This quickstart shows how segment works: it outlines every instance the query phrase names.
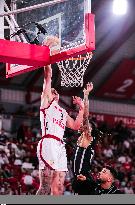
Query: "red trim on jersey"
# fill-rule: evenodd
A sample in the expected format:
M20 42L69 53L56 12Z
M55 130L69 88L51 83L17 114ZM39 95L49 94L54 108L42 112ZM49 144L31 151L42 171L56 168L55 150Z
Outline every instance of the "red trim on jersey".
M56 109L61 112L62 112L62 109L61 109L56 106L54 106L55 108Z
M40 108L40 111L42 111L44 115L44 122L45 132L45 136L46 134L46 124L45 124L46 112L45 114L46 109L48 109L51 105L53 103L54 99L53 99L48 106L49 107L44 108Z
M55 100L53 99L48 106L49 107L44 108L40 108L40 111L43 111L49 108L53 102Z
M46 125L45 121L46 117L45 109L40 109L41 112L42 110L44 117L44 122L45 134L46 136Z
M48 135L44 135L42 138L42 139L47 138L51 138L61 142L62 143L64 142L59 138L53 135L47 134Z
M41 159L47 167L48 167L52 170L54 170L46 161L43 157L42 154L42 144L44 137L43 137L40 144L40 157Z

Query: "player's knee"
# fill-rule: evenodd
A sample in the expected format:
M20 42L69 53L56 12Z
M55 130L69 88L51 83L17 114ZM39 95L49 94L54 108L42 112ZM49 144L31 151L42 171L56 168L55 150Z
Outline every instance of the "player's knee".
M56 195L54 196L60 195L59 192L60 191L56 188L52 190L52 195Z
M52 187L52 195L62 195L64 190L63 189L63 185L59 184L54 184L56 185Z
M59 189L57 185L55 183L55 186L53 186L51 191L52 195L59 195Z
M63 195L64 189L64 185L62 185L58 187L59 191L59 195Z

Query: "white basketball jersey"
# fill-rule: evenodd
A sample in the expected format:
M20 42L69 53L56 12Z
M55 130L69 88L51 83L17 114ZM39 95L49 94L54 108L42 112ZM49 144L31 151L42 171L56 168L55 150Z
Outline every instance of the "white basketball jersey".
M57 137L61 139L63 139L63 137L65 129L67 118L67 113L65 109L61 108L55 100L46 108L40 109L40 119L42 132L42 136L49 134Z

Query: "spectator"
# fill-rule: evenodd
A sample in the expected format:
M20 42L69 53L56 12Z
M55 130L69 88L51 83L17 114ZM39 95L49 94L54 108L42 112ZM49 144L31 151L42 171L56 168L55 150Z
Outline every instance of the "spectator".
M18 142L23 143L25 140L25 136L26 128L27 128L25 124L25 122L23 122L18 129L17 134L17 138Z
M5 133L4 129L1 129L0 132L0 143L6 144L6 142L8 138L6 134Z
M6 113L5 109L3 105L0 105L0 114L5 114Z
M111 148L109 147L107 148L105 148L103 152L103 154L106 156L104 157L111 158L113 156L113 152Z
M131 183L130 182L128 183L127 184L124 188L124 193L127 194L134 194L133 188L131 187Z
M128 156L127 155L125 152L123 155L118 158L118 162L120 162L122 164L126 162L131 162L131 158Z

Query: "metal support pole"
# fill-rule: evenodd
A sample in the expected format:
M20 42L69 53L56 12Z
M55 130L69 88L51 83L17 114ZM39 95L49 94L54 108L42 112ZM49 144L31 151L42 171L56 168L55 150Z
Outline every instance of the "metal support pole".
M0 38L4 38L4 17L0 17ZM1 0L0 3L0 13L3 12L4 12L4 0Z
M46 7L59 3L61 3L69 0L54 0L52 1L47 2L40 4L38 4L33 6L27 7L13 11L5 12L0 14L0 17L7 16L13 14L21 13L24 12L36 9L44 7Z
M11 23L14 28L14 29L16 33L16 27L15 22L16 20L14 15L11 15L10 18ZM11 7L11 11L17 10L16 9L16 2L13 0L11 0L10 7ZM5 1L5 9L6 11L10 11L7 4L6 3ZM15 41L16 41L17 37L17 36L12 37L10 40ZM10 36L14 33L10 28ZM18 37L20 38L20 42L21 40L20 36L19 35Z
M4 26L4 29L10 29L10 27L8 26Z
M16 32L16 31L8 16L5 16L5 18L9 25L11 30L14 32ZM21 41L19 37L20 36L16 36L18 42L19 41L20 42Z
M12 24L12 29L14 27L15 28L14 30L14 32L16 32L16 28L18 28L17 30L19 29L19 26L18 23L16 22L14 15L10 15L10 17L12 21L9 20L8 22L9 23L9 21L10 21L10 26ZM8 12L11 12L6 3L4 3L4 6L6 10L7 10ZM23 42L27 43L27 41L23 34L21 35L21 38L22 38ZM12 23L14 23L12 24ZM13 24L15 24L13 25ZM5 16L6 17L6 16ZM20 41L20 40L19 41Z
M91 0L84 0L84 5L85 13L91 13Z

